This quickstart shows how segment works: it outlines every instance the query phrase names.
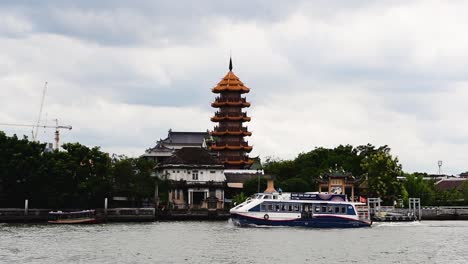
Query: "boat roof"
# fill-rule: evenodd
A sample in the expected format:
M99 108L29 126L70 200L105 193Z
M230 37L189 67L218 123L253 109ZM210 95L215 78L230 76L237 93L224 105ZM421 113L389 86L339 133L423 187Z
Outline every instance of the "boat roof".
M347 201L347 199L346 195L342 194L338 194L322 193L316 192L294 193L280 193L276 192L274 193L257 193L257 195L276 195L291 200L308 200L323 201L342 202Z
M69 212L57 211L50 211L49 214L76 214L89 213L93 213L96 211L94 210L83 210L81 211L73 211Z

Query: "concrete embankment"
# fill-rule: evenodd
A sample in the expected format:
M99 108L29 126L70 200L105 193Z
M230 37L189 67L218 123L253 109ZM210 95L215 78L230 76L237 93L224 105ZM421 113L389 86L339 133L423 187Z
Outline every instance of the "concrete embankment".
M101 218L109 222L123 222L136 221L140 222L147 221L155 221L155 208L112 208L107 210L101 209L96 209L96 217ZM54 210L46 209L27 209L29 210L14 208L0 208L0 222L45 222L51 219L49 212ZM80 210L64 209L63 212L74 211L78 211Z
M184 220L227 220L229 217L229 212L224 210L188 210L160 211L156 212L154 208L110 208L106 210L102 209L96 209L96 216L103 219L108 222L140 222L164 220L175 220L179 221ZM45 222L50 220L49 212L54 210L48 209L28 209L28 210L17 208L0 208L0 222L10 222L14 223L33 222ZM63 212L72 211L78 211L80 210L64 209Z
M426 208L422 208L422 220L468 220L468 207L430 207Z

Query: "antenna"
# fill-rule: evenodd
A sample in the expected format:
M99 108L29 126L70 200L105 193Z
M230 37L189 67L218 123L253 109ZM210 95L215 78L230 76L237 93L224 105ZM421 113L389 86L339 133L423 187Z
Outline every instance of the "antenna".
M439 177L441 174L441 169L443 162L444 161L440 160L438 162L439 172L438 170Z
M37 121L34 133L32 135L32 140L35 141L37 140L38 133L38 129L40 124L42 113L45 96L47 89L47 81L46 81L44 86L42 96L41 101L38 118Z

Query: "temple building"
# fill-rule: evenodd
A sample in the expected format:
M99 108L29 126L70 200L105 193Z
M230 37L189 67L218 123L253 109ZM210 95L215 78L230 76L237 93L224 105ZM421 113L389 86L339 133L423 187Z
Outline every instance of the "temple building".
M354 186L359 182L355 178L351 173L347 173L342 170L336 170L328 173L324 173L319 181L319 192L328 192L334 194L345 194L350 197L351 201L354 201L354 197L355 191Z
M220 209L224 208L224 192L226 179L224 173L224 168L222 164L205 149L197 147L185 147L174 151L170 157L164 160L156 166L156 176L160 179L165 179L169 181L171 187L168 192L168 202L176 209L198 208L215 209Z
M172 131L172 129L169 129L167 137L165 139L161 139L157 141L155 146L146 150L144 154L141 157L155 161L157 163L161 163L166 159L172 156L175 151L185 147L191 147L206 148L206 142L210 140L210 136L208 131L204 132L180 132Z
M226 75L212 90L213 93L218 94L211 106L219 109L210 120L219 124L214 127L214 129L211 133L214 142L208 147L211 151L217 154L219 160L224 163L225 169L247 169L254 163L247 154L253 149L244 138L251 135L246 126L243 126L244 122L249 122L251 119L243 109L249 107L250 103L242 95L247 93L251 90L244 85L236 75L232 71L232 60L230 60L229 71Z

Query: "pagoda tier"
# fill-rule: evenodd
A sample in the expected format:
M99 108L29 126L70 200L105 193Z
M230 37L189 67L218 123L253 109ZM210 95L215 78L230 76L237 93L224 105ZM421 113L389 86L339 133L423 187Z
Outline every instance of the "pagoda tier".
M211 119L211 121L219 123L211 133L215 141L210 146L211 151L217 153L219 160L223 162L226 168L231 169L241 169L248 168L253 164L253 160L249 159L247 153L251 152L252 148L243 138L247 136L251 136L252 133L248 131L247 127L243 126L243 122L248 122L252 119L241 109L251 106L245 97L241 97L242 94L248 93L250 89L244 85L232 71L232 64L230 63L229 71L226 75L212 90L213 93L219 94L211 105L215 108L219 108Z
M211 119L211 121L215 122L228 121L235 121L248 122L252 119L251 118L247 116L246 112L215 112L215 117L214 115Z
M232 135L236 135L251 136L252 133L247 130L247 127L217 127L217 126L213 129L215 130L211 132L211 135L215 136Z
M224 163L229 166L226 167L231 167L231 168L235 166L245 167L247 165L249 166L253 164L254 161L247 156L244 157L240 159L236 158L228 158L224 159ZM223 161L222 158L221 160Z
M246 107L250 107L250 103L246 101L246 98L240 98L240 100L236 98L227 98L217 97L213 103L210 105L213 107L220 108L218 107L229 106L235 106Z
M214 150L218 151L221 150L242 150L246 152L250 152L252 150L252 146L250 146L249 147L248 142L242 142L238 144L232 144L225 142L218 142L212 145L211 144L211 149Z

